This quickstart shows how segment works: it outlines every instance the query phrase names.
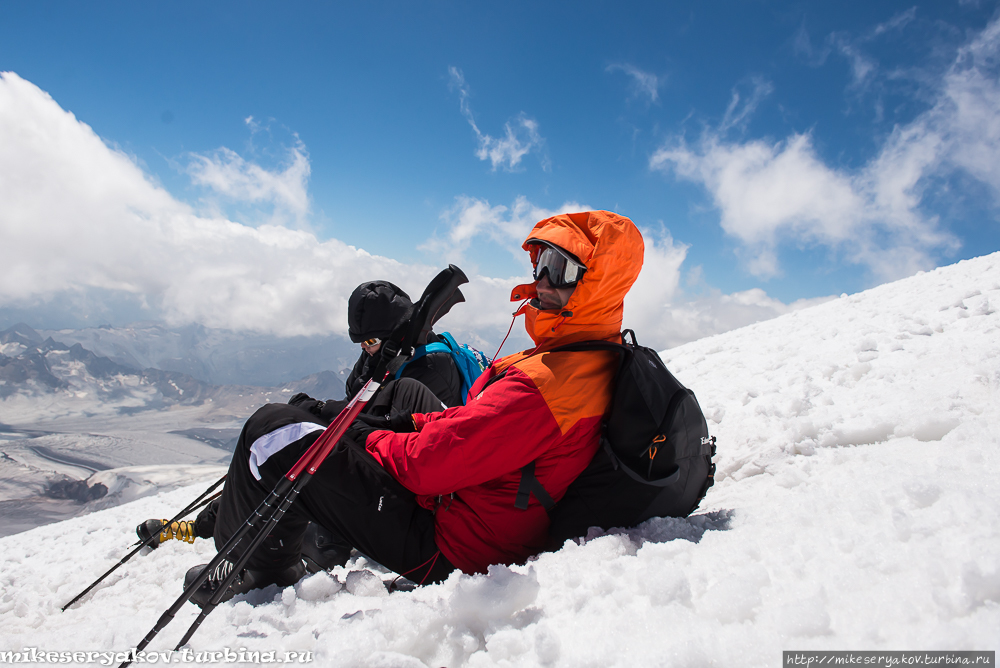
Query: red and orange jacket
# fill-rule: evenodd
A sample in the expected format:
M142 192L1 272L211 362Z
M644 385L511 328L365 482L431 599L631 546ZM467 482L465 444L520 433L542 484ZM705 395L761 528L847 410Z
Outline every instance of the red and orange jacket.
M546 352L553 348L582 340L620 340L624 297L640 272L644 250L641 236L631 220L606 211L559 215L537 223L523 246L531 253L530 240L547 240L575 254L588 268L564 309L543 311L528 303L518 312L524 314L527 331L537 345L536 349L501 358L471 387L469 403L438 413L414 415L417 433L403 434L381 431L369 435L366 448L395 478L417 495L418 504L435 511L436 542L443 555L463 572L484 572L490 564L520 562L544 548L549 523L546 511L533 495L526 511L514 507L523 466L535 461L535 476L556 502L588 464L598 448L601 419L609 406L617 355L603 352ZM515 287L511 301L535 298L533 284Z

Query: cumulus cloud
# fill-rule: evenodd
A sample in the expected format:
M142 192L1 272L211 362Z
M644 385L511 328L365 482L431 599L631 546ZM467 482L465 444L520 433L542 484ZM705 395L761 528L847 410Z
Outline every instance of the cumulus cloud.
M769 296L760 287L748 290L727 294L715 289L709 289L703 294L672 304L670 308L657 313L655 319L646 325L655 325L655 329L647 328L638 331L654 331L659 338L659 349L665 349L707 336L728 331L832 300L833 296L798 300L788 305Z
M863 221L864 199L855 192L850 176L829 168L817 158L809 135L794 135L784 142L776 143L759 140L742 143L730 143L711 132L694 149L682 142L659 149L651 159L651 168L661 170L670 169L679 177L702 183L712 194L716 205L721 211L721 226L730 235L738 239L750 252L749 268L755 275L766 277L775 275L779 271L774 250L782 236L790 236L816 243L835 245L847 241Z
M643 345L654 345L659 348L667 347L671 340L669 328L664 328L664 320L673 309L680 295L681 267L686 257L688 248L685 244L676 243L668 231L658 237L648 229L640 228L643 233L644 247L643 267L637 280L625 299L625 327L643 333L642 337L650 337L654 340Z
M523 262L523 251L520 245L536 222L560 213L591 210L589 206L575 202L567 202L555 209L548 209L532 204L523 196L518 196L512 206L492 205L485 199L463 195L457 197L453 206L440 215L444 229L443 234L436 234L418 248L422 250L461 260L472 243L477 240L489 240L492 249L502 249L512 254L516 261Z
M637 330L644 345L662 349L777 316L825 300L801 301L788 306L758 289L730 295L700 284L693 293L682 286L688 246L675 240L667 229L655 229L645 221L635 221L643 235L645 248L643 266L638 279L626 298L624 327ZM546 209L533 204L525 197L518 197L512 206L492 205L485 199L463 196L457 198L454 206L441 216L446 232L423 246L424 250L438 252L449 258L458 258L475 242L490 241L489 248L506 250L525 267L524 275L506 280L492 279L497 288L509 291L513 284L530 280L521 243L536 222L559 213L592 210L591 206L574 202L566 203L556 209ZM515 327L516 342L512 341L511 347L528 345L526 337ZM487 324L495 329L498 322L495 318ZM688 271L691 276L698 277L698 269Z
M950 162L991 186L996 194L1000 194L1000 17L962 49L944 80L942 95L936 106L922 119L927 127L926 135L941 135L941 147ZM893 140L898 143L900 139L894 135Z
M776 317L792 311L828 301L831 297L798 300L790 305L769 296L760 287L727 295L701 282L699 267L688 271L685 279L683 268L689 246L674 240L669 232L642 228L645 245L644 261L641 273L625 301L624 327L633 329L642 344L662 350L701 338Z
M108 318L123 304L146 319L284 336L346 334L346 298L361 280L388 279L417 296L439 267L401 263L331 239L322 242L308 231L271 224L251 226L219 216L203 215L176 199L145 175L132 158L113 148L36 86L12 73L0 73L0 235L0 307L27 310L43 305L81 304ZM626 304L626 324L640 330L643 343L661 348L774 315L789 308L759 292L752 299L716 294L710 299L688 297L680 285L687 248L664 231L657 233L638 221L646 240L645 267ZM519 196L511 206L493 205L482 199L461 196L441 217L446 229L436 242L443 253L461 253L472 241L485 239L523 257L518 245L536 221L562 211L587 210L588 206L571 202L551 211ZM528 278L526 261L524 275L489 278L469 271L471 283L463 287L467 300L443 322L449 331L492 354L511 323L510 289ZM232 185L232 197L268 203L274 201L258 195L253 177L219 180ZM517 324L506 350L527 347L527 338ZM247 166L226 153L220 163L242 173ZM307 160L304 146L296 154Z
M630 64L613 64L605 68L607 72L621 71L630 77L632 96L636 98L648 98L649 102L654 103L658 102L658 97L659 89L663 82L657 75L644 71Z
M320 241L309 232L272 225L253 227L222 218L200 215L152 182L128 156L107 146L87 125L83 124L33 84L10 72L0 75L0 213L0 307L26 308L73 294L81 304L112 295L131 295L150 319L160 318L171 324L199 323L211 327L286 335L343 334L346 330L346 298L362 279L386 278L419 295L436 268L403 264L333 240ZM472 277L477 284L470 290L482 298L462 311L476 326L506 328L510 318L495 306L507 300L506 290L497 283ZM253 199L263 179L220 179L220 183L233 183L233 196ZM241 162L226 158L223 162L239 173Z
M707 130L694 144L673 138L652 155L649 167L704 185L720 212L722 229L741 243L741 253L750 272L766 278L780 272L776 253L782 243L824 246L843 253L848 260L868 267L879 279L893 279L933 265L932 254L954 252L960 243L923 204L926 194L942 179L958 169L985 184L1000 197L1000 39L1000 18L959 50L954 62L936 86L933 106L909 123L895 127L875 157L859 168L851 170L828 166L816 152L811 133L793 134L782 140L727 141L721 129ZM906 14L895 21L896 26L906 24Z
M273 218L270 222L282 224L288 221L300 227L304 226L309 213L310 201L308 194L308 185L311 169L308 153L300 139L296 135L294 144L288 148L283 165L278 170L269 170L254 162L249 161L230 149L223 147L206 154L189 153L184 171L191 177L193 183L209 188L213 192L229 200L256 205L269 204L273 206ZM247 119L249 126L253 121L252 117Z
M505 123L503 137L494 137L481 131L476 122L469 103L470 93L462 72L457 67L450 67L449 71L451 87L458 91L461 111L476 135L478 146L475 154L481 161L489 160L493 170L516 171L524 157L532 152L538 152L543 169L548 169L548 162L544 150L545 143L539 131L539 123L522 112Z

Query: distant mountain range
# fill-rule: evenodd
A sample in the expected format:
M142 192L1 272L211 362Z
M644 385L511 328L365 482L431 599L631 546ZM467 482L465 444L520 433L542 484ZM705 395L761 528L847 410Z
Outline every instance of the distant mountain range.
M228 356L221 351L224 341L217 338L209 345L210 336L189 339L186 350L204 352L208 362L218 361L213 375L206 372L210 365L201 360L202 378L169 367L172 360L178 366L199 367L199 358L193 355L177 358L166 357L162 353L172 345L175 352L184 349L182 338L173 332L152 325L150 330L120 329L80 330L40 333L25 324L19 324L0 333L0 400L16 395L35 396L61 393L117 407L119 414L179 405L199 405L207 401L263 393L263 387L286 394L303 391L319 398L341 398L344 394L344 380L349 369L343 366L339 372L328 370L311 373L280 384L215 383L204 380L205 375L212 377L241 375L258 378L278 376L276 367L270 374L264 368L279 365L281 359L300 355L302 350L269 351L260 345L246 347ZM117 350L115 358L96 353L78 341L63 342L53 338L53 334L62 336L68 334L98 343L102 351ZM160 367L142 364L157 357Z
M184 484L189 477L184 467L209 467L212 471L227 464L245 419L264 403L285 403L294 393L305 392L319 399L342 398L348 365L333 359L340 371L323 370L320 344L301 339L283 347L267 348L265 339L240 339L237 335L203 330L184 333L158 327L54 331L39 332L22 323L0 332L0 536L154 492L167 484ZM269 380L291 376L286 382L238 383L217 382L231 378ZM178 368L192 368L202 376L183 372ZM318 354L309 367L309 350Z
M36 335L41 339L49 338L68 345L79 344L96 355L135 369L155 369L178 372L212 385L246 385L273 387L325 370L337 372L351 368L361 350L344 336L284 337L242 333L194 325L171 329L160 323L144 322L121 327L105 326L81 329L39 330ZM35 331L26 325L19 324L6 331Z

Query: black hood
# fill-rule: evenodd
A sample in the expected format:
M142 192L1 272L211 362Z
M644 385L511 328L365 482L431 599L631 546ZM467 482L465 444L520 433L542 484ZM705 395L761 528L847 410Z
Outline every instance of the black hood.
M348 311L349 337L355 344L371 338L387 339L399 324L403 323L412 316L414 308L409 296L397 286L387 281L371 281L359 285L349 298Z

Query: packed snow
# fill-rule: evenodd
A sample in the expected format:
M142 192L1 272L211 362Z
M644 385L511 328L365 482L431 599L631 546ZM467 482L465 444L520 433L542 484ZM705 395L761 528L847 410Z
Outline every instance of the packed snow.
M341 569L309 576L291 588L269 587L225 603L210 616L188 645L194 651L310 651L316 665L408 667L467 666L777 666L783 650L1000 650L1000 460L1000 255L994 253L663 352L668 368L697 393L719 445L717 481L698 511L688 519L656 519L630 530L598 532L518 566L494 566L487 575L453 574L445 583L389 594L379 581L392 576L359 558ZM0 651L34 647L46 650L127 651L139 642L180 592L183 573L215 553L210 541L172 542L135 558L67 612L59 608L126 553L139 520L170 516L208 486L202 483L0 539ZM189 603L147 649L171 650L198 612Z

